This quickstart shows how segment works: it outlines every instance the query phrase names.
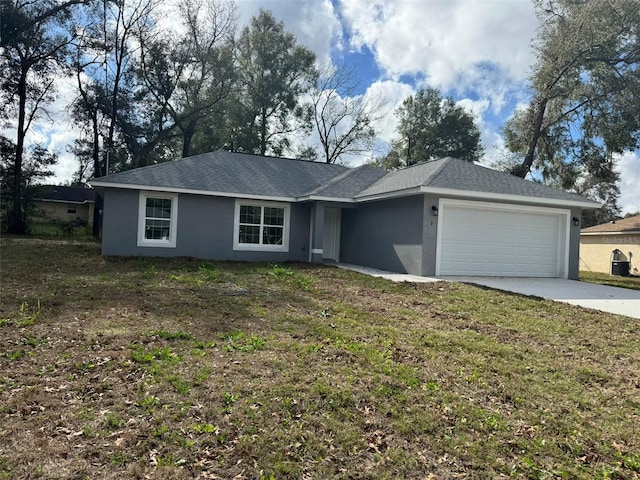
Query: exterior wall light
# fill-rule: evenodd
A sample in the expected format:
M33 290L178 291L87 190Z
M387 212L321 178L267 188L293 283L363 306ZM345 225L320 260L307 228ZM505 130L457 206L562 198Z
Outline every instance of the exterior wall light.
M572 219L573 221L574 226L579 226L580 224L580 220L579 218L574 216Z
M437 206L433 205L431 208L433 217L434 216L438 216L439 211Z

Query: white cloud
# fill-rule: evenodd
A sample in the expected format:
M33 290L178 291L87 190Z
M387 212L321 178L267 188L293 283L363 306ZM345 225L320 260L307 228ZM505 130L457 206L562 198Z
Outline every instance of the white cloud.
M499 106L504 105L504 94L525 80L534 58L528 46L538 25L531 2L513 0L509 1L480 1L460 0L438 1L396 0L342 0L341 12L350 29L352 46L357 49L365 46L373 51L380 68L391 78L398 78L403 75L424 75L428 84L445 91L462 91L471 88L493 99Z
M640 212L640 154L637 152L629 152L620 156L618 160L618 165L621 178L620 183L620 190L621 194L619 200L619 204L623 214Z
M484 148L484 154L479 163L485 166L490 166L494 163L496 159L500 157L504 148L504 142L501 135L494 125L485 120L484 115L491 106L491 102L487 99L477 100L473 100L466 98L456 102L457 105L462 107L468 112L473 115L481 135L481 142Z
M384 100L384 105L380 110L378 117L374 124L374 126L378 132L378 139L389 144L396 134L395 130L398 122L394 112L402 103L404 99L415 93L414 89L407 84L400 82L389 80L384 81L377 81L371 84L366 91L365 96L371 99L379 99Z

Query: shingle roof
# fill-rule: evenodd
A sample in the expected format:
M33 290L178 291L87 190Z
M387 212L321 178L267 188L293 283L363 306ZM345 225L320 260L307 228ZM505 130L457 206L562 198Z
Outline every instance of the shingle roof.
M445 159L441 160L429 162L390 172L373 184L359 193L356 197L361 197L384 194L406 190L415 189L429 183L433 178L446 164Z
M270 197L298 197L312 191L325 184L338 175L350 169L344 166L274 157L263 157L255 155L218 151L118 173L96 179L92 184L102 186L113 184L149 187L158 187L220 193L252 195Z
M624 218L615 221L597 225L582 229L580 233L631 233L633 232L640 233L640 215Z
M353 198L361 191L369 186L381 178L385 176L386 172L380 169L368 165L364 165L353 169L347 170L330 181L326 184L309 193L309 195L321 197L344 198Z
M72 203L78 203L95 202L96 196L96 191L91 188L72 186L44 185L38 186L34 198L38 200L52 201Z
M455 191L470 197L492 195L496 198L513 196L526 197L533 201L594 207L598 205L578 195L558 190L504 173L452 158L446 158L387 173L380 169L367 165L352 169L339 165L237 153L218 151L114 174L91 181L94 186L105 187L111 186L200 192L209 194L246 195L269 198L289 198L302 200L315 197L343 199L353 201L369 200L381 196L391 196L422 192Z
M363 197L388 193L400 190L407 190L425 187L422 191L431 189L456 190L462 191L504 195L512 195L537 198L549 200L586 202L585 198L579 195L559 190L537 183L525 180L507 173L498 171L453 158L448 157L442 159L418 165L392 172L358 194L356 197Z

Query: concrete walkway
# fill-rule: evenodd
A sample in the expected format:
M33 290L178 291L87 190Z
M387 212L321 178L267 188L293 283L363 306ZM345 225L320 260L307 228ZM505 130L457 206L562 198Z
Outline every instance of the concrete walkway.
M333 265L337 267L376 277L380 277L391 280L395 282L404 282L427 283L441 281L441 279L437 278L426 277L408 274L401 274L380 270L373 268L350 264L339 263Z
M336 266L366 274L387 279L398 282L421 282L452 281L475 284L505 291L548 299L640 319L640 291L570 280L547 278L518 278L496 277L424 277L406 274L401 274L360 266L345 264L337 264Z

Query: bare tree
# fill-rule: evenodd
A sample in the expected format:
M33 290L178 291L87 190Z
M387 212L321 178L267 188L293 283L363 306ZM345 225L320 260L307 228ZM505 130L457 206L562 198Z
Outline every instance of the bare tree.
M182 142L182 157L190 156L192 141L200 126L206 119L210 120L216 109L223 110L223 103L230 93L234 78L233 58L234 54L233 39L236 29L235 4L230 1L208 0L197 0L180 5L180 10L186 32L170 42L163 38L148 46L142 45L141 65L139 70L142 81L160 108L166 108L171 121L171 126L180 131Z
M318 83L311 93L314 124L320 139L323 160L327 163L337 163L346 155L358 155L371 151L376 134L373 122L378 119L384 103L384 99L368 97L364 94L358 94L358 86L355 69L346 65L342 65L338 68L328 65L320 69Z

